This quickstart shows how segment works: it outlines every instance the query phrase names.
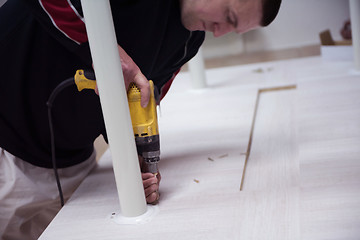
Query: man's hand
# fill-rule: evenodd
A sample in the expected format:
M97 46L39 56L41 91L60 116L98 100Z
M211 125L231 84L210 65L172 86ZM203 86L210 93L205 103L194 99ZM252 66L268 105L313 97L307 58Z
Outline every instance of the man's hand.
M155 174L149 172L142 156L138 156L142 177L144 190L147 203L152 204L157 204L159 200L160 196L159 191L159 187L161 179L161 175L160 172L159 172Z
M134 82L140 90L141 96L141 105L142 107L146 107L149 101L150 95L150 87L149 83L147 79L142 73L139 68L129 55L119 46L118 47L122 69L124 77L125 85L125 86L127 90L131 82ZM98 94L98 89L96 86L95 92Z
M131 82L134 82L140 90L141 94L141 105L142 107L146 107L149 101L150 95L150 86L148 81L144 75L142 73L139 68L127 53L119 46L118 46L121 62L126 88L127 90Z
M161 178L161 177L160 173L157 173L156 175L152 173L142 173L143 184L146 198L147 203L152 204L157 204L160 196L159 195L159 186Z

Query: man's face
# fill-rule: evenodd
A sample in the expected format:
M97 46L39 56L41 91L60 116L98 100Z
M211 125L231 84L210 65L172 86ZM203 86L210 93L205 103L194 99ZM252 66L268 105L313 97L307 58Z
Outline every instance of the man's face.
M261 0L180 0L181 16L184 27L191 31L201 30L213 32L214 36L217 37L221 36L229 32L243 33L255 28L259 27L262 14L261 5Z

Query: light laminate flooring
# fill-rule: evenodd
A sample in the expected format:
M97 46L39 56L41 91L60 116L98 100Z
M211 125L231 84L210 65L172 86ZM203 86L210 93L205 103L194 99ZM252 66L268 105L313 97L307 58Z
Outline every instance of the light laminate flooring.
M327 62L318 57L305 58L212 69L206 72L208 87L202 90L192 90L188 73L181 73L161 105L159 117L162 150L160 167L162 175L161 196L157 214L150 222L138 225L120 225L111 220L111 213L119 211L119 207L109 150L99 160L99 167L83 182L39 239L237 239L360 239L360 75L352 73L352 62ZM285 86L294 86L289 89L281 89Z

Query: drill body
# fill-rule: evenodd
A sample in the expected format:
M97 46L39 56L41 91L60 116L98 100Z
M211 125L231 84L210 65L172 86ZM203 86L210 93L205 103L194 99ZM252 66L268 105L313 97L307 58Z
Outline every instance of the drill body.
M137 150L139 156L143 157L146 167L146 171L154 174L158 173L158 163L160 159L160 144L155 97L154 90L154 85L152 81L149 81L150 87L150 97L149 102L146 108L141 107L141 96L139 88L137 87L135 83L131 83L127 92L128 102ZM84 89L95 89L96 85L95 76L92 71L77 70L74 79L78 89L80 91Z
M128 93L127 92L128 98L129 107L135 139L138 155L143 157L148 172L154 173L158 173L158 163L160 159L160 143L156 107L156 103L154 93L154 84L150 79L150 91L151 93L149 102L146 108L142 108L140 102L141 98L140 91L137 86L133 83L129 86Z

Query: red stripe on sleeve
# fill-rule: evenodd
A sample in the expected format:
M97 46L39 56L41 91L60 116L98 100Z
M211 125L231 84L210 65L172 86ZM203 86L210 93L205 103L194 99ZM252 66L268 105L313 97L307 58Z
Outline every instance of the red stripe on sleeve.
M54 25L69 38L74 41L78 43L83 43L88 41L86 31L85 24L82 19L78 15L69 3L68 1L64 0L39 0L42 6L47 13L51 19Z

